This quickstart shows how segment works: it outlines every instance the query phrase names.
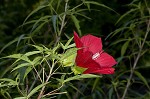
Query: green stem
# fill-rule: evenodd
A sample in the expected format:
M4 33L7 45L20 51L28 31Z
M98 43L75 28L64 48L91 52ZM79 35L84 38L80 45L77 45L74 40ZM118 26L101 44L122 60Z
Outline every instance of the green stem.
M141 55L142 50L144 46L145 42L150 30L150 20L148 20L148 23L146 33L143 41L141 46L139 48L139 52L135 60L132 68L131 67L131 72L129 78L127 82L127 84L122 97L121 99L124 99L127 93L127 91L131 83L131 80L135 69L137 65L139 59Z
M65 21L67 10L68 4L68 0L67 0L65 4L65 10L62 21L60 30L57 36L56 41L54 45L55 47L56 45L59 41L64 27L65 25Z

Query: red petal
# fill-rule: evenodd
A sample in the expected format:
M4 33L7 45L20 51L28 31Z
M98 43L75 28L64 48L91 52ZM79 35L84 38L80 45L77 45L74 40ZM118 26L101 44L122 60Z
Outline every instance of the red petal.
M85 35L87 36L83 36L81 39L81 43L82 42L84 47L88 47L88 50L92 52L94 54L102 50L102 43L101 38L96 37L91 35ZM85 50L86 50L86 49L85 48Z
M83 45L77 33L74 31L74 40L77 48L79 48L83 47Z
M94 68L96 69L90 68L87 69L87 70L82 73L87 74L92 74L90 73L97 74L113 74L115 69L113 68L96 68L98 69Z
M74 40L77 48L82 48L78 50L77 53L80 54L83 52L83 48L82 50L83 46L83 45L77 33L74 31Z
M92 52L88 51L86 51L86 52L78 54L77 52L76 60L74 61L76 61L76 65L81 67L88 68L100 68L99 64L96 62L94 62L96 61L92 59L92 54L93 56Z
M99 57L96 59L95 60L98 64L99 62L99 64L102 68L111 67L116 64L117 64L117 63L113 57L105 52L104 52L102 53L101 53Z

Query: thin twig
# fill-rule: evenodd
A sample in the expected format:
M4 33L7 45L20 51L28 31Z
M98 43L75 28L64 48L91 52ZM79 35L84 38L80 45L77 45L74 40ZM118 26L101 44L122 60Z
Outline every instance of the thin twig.
M56 95L61 94L66 94L68 92L58 92L60 93L56 93L52 94L53 95L55 95L58 94ZM44 95L44 98L46 96L50 96L51 94L48 94Z
M48 82L52 74L53 66L54 68L55 63L52 63L52 67L51 68L48 76L45 82ZM37 99L41 99L42 95L44 94L44 90L46 86L43 86L41 91L40 92L40 93ZM49 64L49 63L48 62L48 64Z
M52 66L49 72L49 74L45 82L47 83L53 74L53 69L56 64L58 61L54 62L53 60ZM43 97L44 91L44 90L46 86L43 86L41 91L37 99L41 99L42 95Z
M127 82L127 84L122 97L121 99L124 99L127 93L128 88L129 88L132 77L135 69L137 65L139 59L141 55L142 50L144 46L145 42L150 30L150 20L148 20L148 23L146 33L143 41L141 46L139 47L139 51L137 56L135 60L132 68L131 67L131 72L129 78Z
M56 41L54 45L55 46L56 46L60 39L60 37L62 33L64 27L66 23L65 22L66 17L67 13L68 4L68 0L66 0L65 6L65 10L62 21L60 30L57 36Z
M54 45L55 47L58 42L59 42L61 34L62 34L62 31L65 25L65 21L67 10L68 4L68 0L66 0L65 6L65 10L62 21L60 31L59 30L58 36ZM52 66L50 70L49 74L45 82L49 82L48 81L52 75L52 72L55 64L52 64ZM43 86L41 91L38 97L38 99L40 99L44 93L44 90L46 86ZM48 63L48 65L49 65L49 64Z
M34 65L32 65L35 71L41 82L42 84L42 80L40 76L40 75L36 69Z
M28 93L30 93L36 83L38 79L38 75L36 75L35 79L30 87L28 91ZM40 75L42 71L42 68L39 73Z
M51 95L57 93L55 92L59 90L63 87L63 83L60 87L42 96L44 96Z

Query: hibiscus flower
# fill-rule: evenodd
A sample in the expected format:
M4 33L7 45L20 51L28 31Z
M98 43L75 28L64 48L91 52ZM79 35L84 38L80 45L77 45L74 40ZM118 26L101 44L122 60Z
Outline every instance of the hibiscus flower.
M86 68L86 70L82 73L87 74L91 74L89 73L96 74L113 74L115 69L111 67L117 64L117 63L113 57L102 50L102 43L101 38L99 38L95 36L89 34L89 35L84 36L80 38L76 32L74 32L74 39L76 46L78 49L76 59L75 61L77 66L84 68Z

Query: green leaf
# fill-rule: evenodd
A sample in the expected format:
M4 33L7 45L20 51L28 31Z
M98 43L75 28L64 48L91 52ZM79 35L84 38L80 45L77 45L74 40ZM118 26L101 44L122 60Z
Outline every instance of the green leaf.
M56 25L57 17L59 16L56 15L52 15L52 19L53 27L56 34Z
M1 81L5 81L15 83L17 82L13 80L8 78L3 78L1 79L0 80Z
M63 83L64 83L74 80L79 80L87 78L93 78L102 77L99 75L87 74L80 74L82 75L77 75L73 77L67 78L66 81L65 79Z
M22 54L12 54L14 55L10 55L3 58L13 58L20 59L22 56Z
M29 58L25 55L21 54L12 54L14 55L10 55L3 58L14 58L19 59L16 61L23 60L27 62L32 64L32 63Z
M16 85L14 86L18 85L18 82L15 81L11 79L7 78L4 78L0 79L0 81L8 82L7 83L1 84L0 83L0 87L9 86Z
M29 98L34 94L41 88L47 84L49 83L47 82L48 83L43 83L34 88L28 95L27 98Z
M92 89L92 93L93 92L97 85L98 83L99 85L100 79L101 78L96 78L93 85Z
M17 48L19 44L22 38L23 39L24 38L24 34L20 35L22 36L19 36L17 44Z
M73 66L75 62L76 52L77 54L77 48L72 48L68 50L63 54L62 53L62 58L61 56L60 61L62 61L62 63L64 66L65 67L69 66Z
M110 88L108 94L109 92L109 99L112 99L113 89L113 87Z
M73 66L75 62L76 54L73 54L67 57L68 58L63 59L62 63L64 67Z
M32 65L36 66L37 65L41 63L43 58L44 57L38 56L35 58L34 59L32 62Z
M108 9L118 14L116 11L109 7L103 4L93 1L85 1L82 3L88 4L92 4L100 6Z
M65 45L65 48L67 48L71 42L74 37L73 37L69 39Z
M31 45L34 47L38 50L42 52L44 51L43 47L35 45Z
M123 44L123 45L121 49L121 56L125 56L124 55L128 47L130 40L129 40L127 41Z
M134 9L132 9L128 11L120 17L116 23L116 24L121 21L124 17L137 10L139 9L136 8Z
M79 24L79 20L73 15L71 15L71 19L72 19L75 25L75 27L76 27L79 34L80 36L81 34L80 25Z
M26 55L22 55L19 59L23 60L31 64L32 64L32 62Z
M26 18L23 23L24 26L24 24L28 19L29 17L33 15L33 14L46 7L48 7L48 5L43 5L45 6L40 6L31 12Z
M60 42L60 44L64 51L66 49L64 45Z
M84 93L83 95L82 90L78 89L75 85L74 87L72 83L68 83L68 85L74 89L79 93L84 96Z
M76 46L74 42L73 44L72 44L66 47L68 48L65 49L68 49Z
M41 53L41 51L30 51L32 52L28 52L23 55L30 56L36 54Z
M50 17L51 19L51 16L50 15L46 15L37 20L35 20L34 25L32 27L31 32L41 23L39 22L44 23L42 22L47 22ZM32 23L32 20L31 21ZM29 20L29 22L30 22L30 21Z
M143 75L139 72L137 71L134 71L134 72L144 83L148 88L150 91L150 87L147 81L144 77L145 76L141 76Z
M8 71L12 70L13 67L14 69L15 64L21 59L17 59L13 64L7 67L1 72L0 77L0 78L4 78L3 77Z
M116 34L120 35L117 33L120 33L125 30L129 30L131 28L129 27L122 27L118 29L117 29L113 32L110 33L105 39L105 40L109 38L111 36L112 37L116 35Z
M33 28L35 29L30 31L30 33L33 35L37 32L41 31L39 30L49 21L45 21L40 24L36 26L38 27Z
M30 66L26 69L23 79L24 80L29 73L29 72L34 68Z
M20 68L27 66L28 66L32 65L28 63L21 63L23 64L19 64L17 67L13 68L13 70L11 71L13 71Z
M122 38L120 39L119 39L111 44L111 46L119 43L124 41L133 40L131 39L126 39Z
M27 97L15 97L17 98L13 98L16 99L27 99Z
M80 74L81 74L88 68L83 68L78 66L74 66L70 69L74 72L75 75Z
M18 38L15 39L6 44L0 51L0 53L9 46L18 41Z

